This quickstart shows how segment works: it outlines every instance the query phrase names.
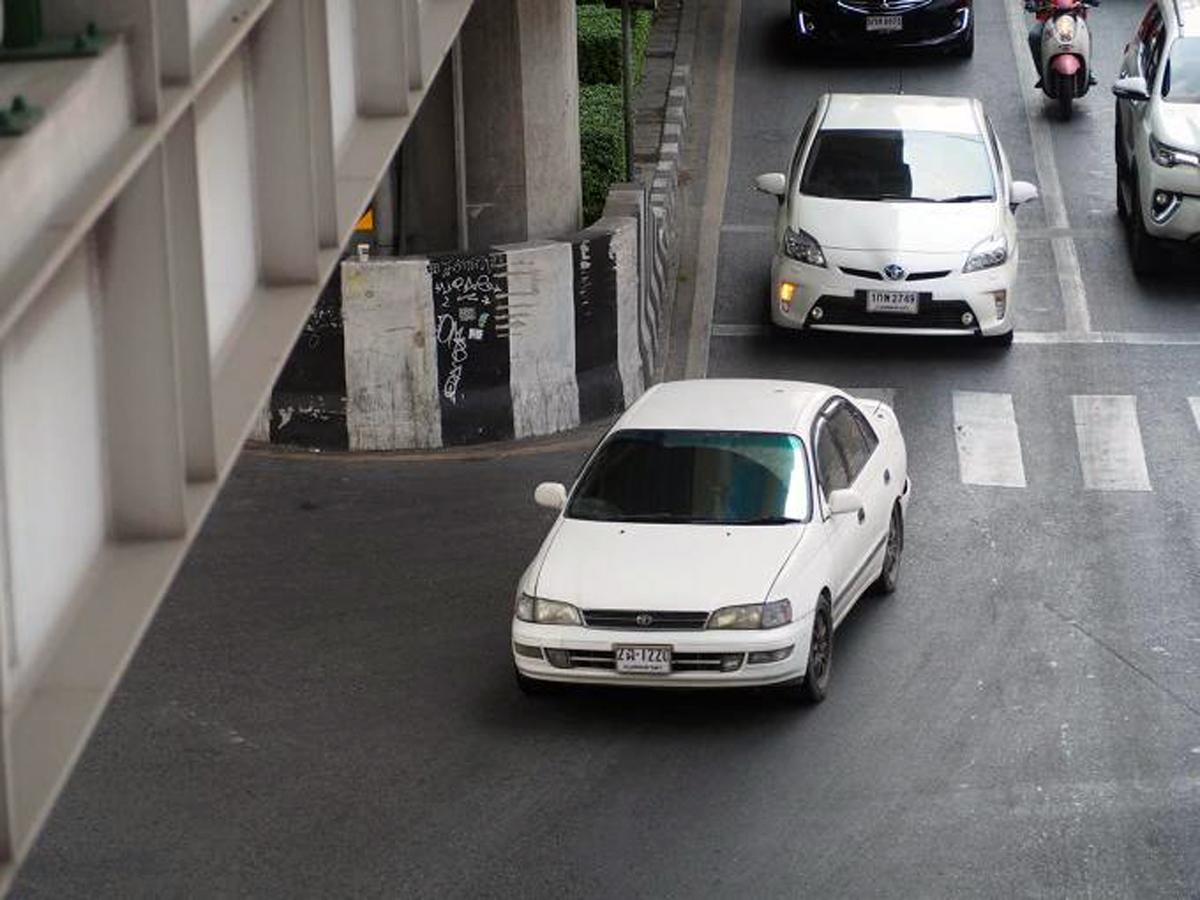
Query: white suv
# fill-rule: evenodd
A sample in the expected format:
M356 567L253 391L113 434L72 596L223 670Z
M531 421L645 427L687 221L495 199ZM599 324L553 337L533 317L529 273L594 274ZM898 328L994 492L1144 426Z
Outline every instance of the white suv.
M1119 77L1112 89L1116 99L1115 151L1117 167L1117 211L1127 223L1133 267L1139 275L1153 270L1158 262L1158 240L1186 241L1200 247L1200 3L1195 0L1154 0L1147 9L1134 38L1126 47Z
M1011 180L1009 165L979 102L968 98L897 95L823 95L798 138L789 173L767 173L756 178L756 188L778 198L770 312L773 324L783 328L983 338L1003 344L1012 343L1012 290L1019 256L1013 210L1038 194L1033 184Z

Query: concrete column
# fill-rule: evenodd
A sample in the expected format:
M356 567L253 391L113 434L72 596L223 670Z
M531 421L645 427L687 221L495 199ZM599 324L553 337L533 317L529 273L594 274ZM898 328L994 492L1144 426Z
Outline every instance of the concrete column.
M490 0L474 5L461 32L466 184L470 243L473 248L568 235L580 226L581 209L575 0Z
M401 148L399 159L401 252L406 255L458 250L458 223L459 205L455 200L458 194L455 135L454 80L453 64L449 56L442 64L434 79Z

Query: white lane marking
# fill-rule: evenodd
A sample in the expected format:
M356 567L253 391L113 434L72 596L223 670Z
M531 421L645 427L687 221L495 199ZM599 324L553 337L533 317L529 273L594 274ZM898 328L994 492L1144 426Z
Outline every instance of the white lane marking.
M1017 81L1031 135L1035 167L1039 183L1039 193L1049 228L1059 230L1062 236L1052 238L1051 242L1064 308L1066 332L1087 332L1091 330L1090 315L1079 261L1067 214L1050 131L1045 115L1040 91L1032 86L1035 80L1029 58L1027 27L1023 19L1020 5L1014 2L1005 2L1009 30L1017 71Z
M1079 454L1085 487L1092 490L1111 491L1151 491L1136 410L1136 397L1125 395L1072 395Z
M1188 397L1188 402L1191 408L1192 413L1198 429L1200 429L1200 397Z
M1026 480L1017 424L1011 395L1007 393L964 391L953 391L954 428L958 454L961 482L968 484L1024 488Z
M1200 333L1085 332L1087 333L1016 331L1014 338L1015 343L1029 345L1100 345L1104 344L1146 346L1200 346ZM768 332L764 326L757 324L720 323L712 325L712 338L751 338L763 336Z
M741 224L734 223L721 224L721 232L726 233L767 234L772 234L775 228L771 225Z
M707 375L715 300L721 224L724 213L724 201L727 190L732 147L732 124L735 74L741 9L741 0L729 0L724 5L725 14L718 61L716 92L709 142L706 187L701 215L692 307L684 369L686 378L702 378Z

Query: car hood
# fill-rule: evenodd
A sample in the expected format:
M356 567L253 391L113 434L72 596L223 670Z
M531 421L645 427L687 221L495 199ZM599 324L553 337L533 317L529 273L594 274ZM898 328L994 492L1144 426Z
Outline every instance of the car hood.
M1155 105L1151 126L1151 130L1158 139L1169 146L1185 150L1200 151L1200 105L1162 102Z
M552 539L536 581L535 591L538 596L572 603L583 609L634 609L688 611L709 611L730 604L763 602L775 578L805 530L802 524L745 526L620 523L563 519Z
M816 239L821 246L829 249L939 253L965 253L1001 229L1000 204L985 202L951 203L853 201L803 196L798 196L792 220Z

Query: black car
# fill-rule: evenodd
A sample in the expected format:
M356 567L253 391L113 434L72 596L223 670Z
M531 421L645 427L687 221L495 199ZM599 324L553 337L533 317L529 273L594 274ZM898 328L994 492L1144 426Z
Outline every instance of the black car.
M974 28L972 0L791 0L790 26L799 45L827 49L937 49L965 57L972 56L974 44Z

